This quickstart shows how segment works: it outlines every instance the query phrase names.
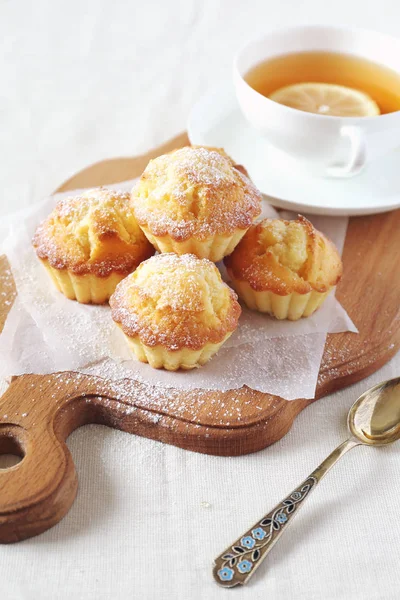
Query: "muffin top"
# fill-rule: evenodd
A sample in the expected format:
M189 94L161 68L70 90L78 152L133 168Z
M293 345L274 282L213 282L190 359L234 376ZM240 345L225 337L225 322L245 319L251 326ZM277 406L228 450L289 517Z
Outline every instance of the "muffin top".
M243 168L235 166L234 161L221 149L201 147L184 147L150 161L143 174L132 190L132 197L135 215L139 224L148 227L155 236L160 237L167 235L177 241L184 241L192 237L203 240L216 234L230 235L237 229L247 229L261 211L261 194L243 172Z
M342 274L342 262L336 247L302 215L297 220L291 221L276 219L266 219L251 227L231 255L223 260L235 279L248 282L254 291L270 291L279 295L285 295L295 292L302 294L312 291L325 292L338 283Z
M222 281L220 273L214 264L207 259L200 259L191 254L179 255L167 253L154 256L141 264L136 271L119 283L110 301L113 319L120 325L125 334L131 337L139 336L141 341L148 346L161 345L170 350L176 350L184 348L199 349L209 342L220 343L226 335L236 329L241 310L236 294Z
M154 249L146 239L135 219L129 193L114 191L103 188L97 188L85 192L78 196L65 198L59 201L53 211L37 229L32 242L38 256L43 260L47 259L52 267L59 269L67 269L78 274L92 273L103 278L112 272L129 273L142 261L154 253Z

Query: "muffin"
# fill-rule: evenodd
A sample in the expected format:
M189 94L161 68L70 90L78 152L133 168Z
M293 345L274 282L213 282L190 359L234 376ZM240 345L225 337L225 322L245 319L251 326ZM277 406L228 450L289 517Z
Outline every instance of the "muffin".
M233 253L224 260L233 285L239 296L249 308L270 314L279 319L297 320L302 317L307 317L314 313L340 279L342 274L342 262L336 247L302 215L296 221L290 221L275 219L266 219L251 227Z
M148 362L153 368L162 368L172 371L180 369L188 370L204 364L215 354L236 328L241 311L236 294L222 281L219 271L211 261L188 254L180 256L173 253L167 253L154 256L140 265L135 272L119 283L110 300L112 318L122 330L130 347L141 362Z
M60 200L53 211L37 229L32 242L38 257L48 272L57 289L70 299L75 299L82 303L102 304L108 300L118 283L136 268L140 262L146 259L154 253L154 249L143 234L134 217L129 193L124 193L97 187L80 195Z
M135 216L145 235L159 252L174 252L178 254L192 253L201 258L207 258L215 262L232 252L254 220L261 213L261 195L243 171L223 150L203 147L184 147L150 161L143 174L132 190L132 198Z

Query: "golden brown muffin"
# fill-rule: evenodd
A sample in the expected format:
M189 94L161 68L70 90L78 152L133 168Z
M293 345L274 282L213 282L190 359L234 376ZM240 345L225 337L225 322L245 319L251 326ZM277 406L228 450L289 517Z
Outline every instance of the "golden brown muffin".
M266 219L251 227L233 253L224 260L234 288L249 308L268 313L279 319L295 320L311 315L321 304L330 291L340 280L342 273L342 263L336 247L302 215L296 221L290 221L275 219Z
M77 196L60 200L53 211L38 228L32 242L38 256L50 275L57 289L70 299L75 299L82 303L93 303L100 304L107 301L120 281L135 269L139 263L153 254L154 249L144 235L137 223L133 213L129 193L113 191L103 188L96 188Z
M147 362L154 368L163 368L174 371L178 369L187 370L206 363L219 349L236 328L241 311L236 295L221 279L219 271L211 261L188 254L179 256L173 253L157 255L142 263L135 272L118 284L115 292L110 299L113 319L122 330L132 350L140 361Z
M207 258L215 262L230 254L261 211L261 194L243 172L243 168L235 165L233 160L221 149L198 147L184 147L150 161L143 174L132 190L132 198L136 219L150 242L161 252L192 253L201 258Z

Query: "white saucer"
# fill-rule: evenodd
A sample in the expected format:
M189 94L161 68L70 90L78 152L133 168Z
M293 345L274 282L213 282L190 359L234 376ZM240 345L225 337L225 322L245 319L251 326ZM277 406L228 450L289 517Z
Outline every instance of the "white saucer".
M292 159L269 144L246 122L239 109L232 84L227 82L203 96L193 108L188 121L188 132L191 143L195 144L222 147L239 163L245 165L253 181L263 193L271 198L271 202L276 206L309 213L331 215L363 215L388 211L400 207L400 148L366 167L360 175L350 179L334 179L313 177L305 171Z

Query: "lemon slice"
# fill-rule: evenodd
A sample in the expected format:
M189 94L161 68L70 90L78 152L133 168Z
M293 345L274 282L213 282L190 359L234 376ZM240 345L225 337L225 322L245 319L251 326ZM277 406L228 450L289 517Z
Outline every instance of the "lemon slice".
M300 110L323 115L347 117L363 117L379 115L380 111L378 106L372 98L363 92L347 87L333 84L317 83L299 83L281 88L272 93L269 98L281 104Z

